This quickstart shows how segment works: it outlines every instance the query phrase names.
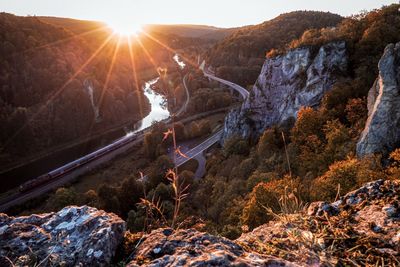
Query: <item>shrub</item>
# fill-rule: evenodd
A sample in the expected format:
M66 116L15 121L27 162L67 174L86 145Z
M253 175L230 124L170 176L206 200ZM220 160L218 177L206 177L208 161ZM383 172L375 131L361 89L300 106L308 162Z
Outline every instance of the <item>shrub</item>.
M73 189L61 187L57 189L54 195L48 200L47 205L51 210L59 210L65 207L65 206L77 204L77 193Z
M189 124L189 127L186 128L186 136L191 138L195 138L200 137L204 135L208 134L211 132L211 128L209 120L205 119L198 121L194 121Z
M83 203L84 205L88 205L94 207L98 207L98 198L97 194L95 190L88 190L88 191L84 193L83 198Z
M168 156L164 155L158 157L156 161L152 164L150 168L148 178L149 176L148 182L150 190L151 189L157 187L158 184L162 182L166 182L165 175L167 171L167 170L171 169L175 166L174 165L172 161Z
M341 160L345 159L346 155L354 148L352 145L350 136L349 129L343 125L340 121L336 119L337 120L328 121L324 127L325 138L327 143L326 144L324 153L325 157L325 161L328 165L337 160Z
M390 160L392 161L390 165L387 170L388 175L390 179L399 179L400 175L400 149L395 149L390 155Z
M176 140L179 141L186 139L185 128L184 124L182 122L178 122L174 124L174 128L175 132Z
M266 129L263 133L263 134L260 138L257 145L257 154L261 159L266 158L272 155L272 153L278 151L283 148L284 145L282 135L282 130L281 130L277 127L271 127L273 128Z
M360 160L353 158L349 158L345 160L336 162L330 166L328 171L323 175L312 182L311 189L311 195L314 200L326 200L324 201L334 200L339 190L340 196L360 186L366 182L383 178L384 175L381 167L379 158L367 158Z
M136 232L143 231L144 229L145 222L146 218L145 211L142 209L137 210L139 211L131 210L129 211L127 219L127 227L129 231Z
M252 191L254 187L260 183L264 183L272 181L277 179L278 175L276 173L272 172L266 172L268 173L259 172L257 169L247 180L247 189L249 192Z
M323 126L326 120L323 116L323 114L317 110L315 110L309 107L304 107L299 110L297 120L294 126L291 131L290 139L298 146L300 146L308 143L309 136L315 135L319 139L323 139L323 131L322 133Z
M243 160L239 165L234 167L230 175L230 179L238 179L247 180L247 179L252 172L254 171L257 166L257 162L256 161L253 157L249 157L249 158Z
M241 219L242 225L247 225L251 229L265 223L274 218L272 213L280 213L283 209L287 209L287 207L282 207L281 201L283 196L289 191L293 194L297 194L296 199L299 199L299 196L303 190L300 191L300 179L291 179L287 176L286 178L265 183L259 183L250 194L242 214Z
M225 155L227 156L235 154L238 155L246 155L249 153L250 149L248 141L236 136L234 136L225 140L223 150Z
M98 194L101 205L102 206L104 210L116 213L116 214L120 214L120 204L117 195L118 189L107 184L102 184L98 189Z
M153 123L151 132L145 134L143 144L143 148L145 153L147 157L154 160L155 159L162 154L163 154L164 150L162 141L163 139L163 133L167 131L165 124L161 123ZM167 145L167 142L163 143ZM170 140L167 141L171 142Z
M358 135L364 127L367 116L368 110L367 112L367 107L365 99L357 98L355 99L351 99L347 102L346 109L345 107L347 121L348 121L354 130L354 134L358 136Z

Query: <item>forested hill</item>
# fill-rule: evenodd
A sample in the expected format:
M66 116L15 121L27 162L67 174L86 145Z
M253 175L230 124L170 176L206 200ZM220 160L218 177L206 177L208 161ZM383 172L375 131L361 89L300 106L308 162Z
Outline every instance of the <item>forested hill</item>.
M85 20L81 20L68 18L53 17L43 16L36 17L41 21L60 27L65 28L71 31L76 34L87 32L98 29L104 27L106 27L106 24L102 22Z
M299 38L307 29L330 27L336 26L343 18L338 15L326 12L310 11L298 11L284 14L258 25L248 26L239 29L213 46L205 55L207 63L217 68L217 74L235 82L238 82L245 86L254 83L259 73L265 58L266 53L272 49L283 47L294 39Z
M111 40L99 50L105 38L98 42L91 43L70 31L42 21L36 17L20 17L5 13L0 13L0 128L0 163L14 162L16 158L20 158L75 139L111 126L129 118L139 117L145 110L139 110L137 103L139 99L145 104L144 94L134 86L128 54L122 51L116 58L114 70L109 76L109 80L106 84L106 79L116 45L116 40ZM148 62L141 63L138 58L138 66L144 67ZM99 110L99 116L95 115L97 106Z
M148 110L147 100L140 88L141 81L154 77L157 73L156 68L167 62L173 65L172 59L173 53L160 44L174 48L180 48L198 43L192 39L153 34L154 39L141 35L141 43L136 39L131 41L138 80L138 85L134 80L128 42L121 42L118 47L118 35L110 38L111 30L102 27L102 23L60 18L32 17L23 17L0 12L0 166L53 147L79 139L89 134L93 134L144 116ZM144 103L140 109L138 102Z

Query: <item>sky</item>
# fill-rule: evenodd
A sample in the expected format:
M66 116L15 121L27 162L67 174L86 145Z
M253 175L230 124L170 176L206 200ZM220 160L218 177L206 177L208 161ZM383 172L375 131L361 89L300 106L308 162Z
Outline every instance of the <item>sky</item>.
M357 13L362 10L369 10L393 3L398 3L398 1L389 0L285 0L0 0L0 11L21 15L53 16L102 21L109 23L162 24L202 24L223 27L231 27L255 24L274 18L280 14L296 10L311 10L328 11L345 16Z

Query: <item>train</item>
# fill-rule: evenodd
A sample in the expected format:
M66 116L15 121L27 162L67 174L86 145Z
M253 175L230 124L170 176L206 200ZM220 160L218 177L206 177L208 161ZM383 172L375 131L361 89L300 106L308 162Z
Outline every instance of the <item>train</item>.
M19 186L19 192L23 193L35 188L57 178L59 178L89 163L94 160L99 158L137 139L137 137L145 131L143 130L130 135L125 136L102 148L84 156L76 160L62 166L45 174L41 175L34 179L28 181Z
M145 133L150 127L149 127L136 132L125 136L102 148L82 157L76 160L47 173L39 176L26 182L19 186L19 192L22 193L29 191L54 179L59 178L66 175L72 171L77 169L82 166L87 164L92 161L101 157L123 146L128 143L133 141L137 139L137 137ZM170 117L159 122L167 123L171 122Z

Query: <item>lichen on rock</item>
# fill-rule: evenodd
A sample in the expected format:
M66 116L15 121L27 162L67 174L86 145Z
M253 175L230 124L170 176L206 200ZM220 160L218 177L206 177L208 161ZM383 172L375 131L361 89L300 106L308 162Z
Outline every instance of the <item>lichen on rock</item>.
M132 267L137 266L224 266L246 266L293 267L297 265L272 256L263 256L255 252L247 252L239 245L232 241L222 237L218 237L192 229L183 229L175 231L171 229L158 229L143 237L144 241L140 244L134 254L134 260L130 262L128 266Z
M52 266L53 264L65 266L108 266L118 246L122 240L125 229L125 222L115 214L109 213L86 206L79 207L73 206L69 206L56 213L37 214L33 214L29 216L15 217L10 217L5 214L0 214L0 257L5 257L9 259L18 266L34 265L43 262L40 266Z

